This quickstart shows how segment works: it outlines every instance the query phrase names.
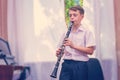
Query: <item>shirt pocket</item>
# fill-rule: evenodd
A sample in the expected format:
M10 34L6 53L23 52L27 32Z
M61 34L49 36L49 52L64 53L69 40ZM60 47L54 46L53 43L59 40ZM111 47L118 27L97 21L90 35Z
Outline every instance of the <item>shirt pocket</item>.
M80 46L84 46L85 45L84 41L84 37L82 36L75 36L75 40L73 42L74 44Z

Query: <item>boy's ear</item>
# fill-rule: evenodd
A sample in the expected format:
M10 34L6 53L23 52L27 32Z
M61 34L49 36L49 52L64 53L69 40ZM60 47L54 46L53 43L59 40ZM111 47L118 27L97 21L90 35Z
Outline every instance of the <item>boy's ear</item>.
M84 15L82 15L82 18L84 18Z

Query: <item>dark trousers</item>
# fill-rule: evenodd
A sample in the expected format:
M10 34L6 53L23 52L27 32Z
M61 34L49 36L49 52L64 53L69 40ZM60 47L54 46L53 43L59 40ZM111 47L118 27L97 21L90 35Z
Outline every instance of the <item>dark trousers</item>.
M65 60L64 61L62 64L62 67L60 75L59 80L88 80L88 71L87 62L81 61Z

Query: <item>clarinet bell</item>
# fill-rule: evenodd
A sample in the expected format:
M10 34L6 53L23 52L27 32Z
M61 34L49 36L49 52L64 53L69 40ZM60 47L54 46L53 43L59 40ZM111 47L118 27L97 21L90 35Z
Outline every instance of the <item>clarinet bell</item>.
M58 68L55 68L50 76L54 78L57 78L57 72Z

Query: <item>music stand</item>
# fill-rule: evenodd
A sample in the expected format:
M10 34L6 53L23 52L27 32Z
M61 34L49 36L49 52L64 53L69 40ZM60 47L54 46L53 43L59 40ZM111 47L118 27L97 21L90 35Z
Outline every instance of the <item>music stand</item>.
M30 67L29 66L20 66L20 65L17 65L17 63L14 60L15 57L11 54L11 50L10 50L9 43L1 38L0 38L0 59L4 60L5 64L9 66L12 66L12 67L14 70L21 70L22 71L18 80L25 80L28 77L26 76L26 71L28 71L29 75L30 75ZM13 65L13 66L12 66Z
M1 38L0 39L0 59L3 59L6 64L7 65L11 65L15 64L14 57L11 53L11 52L8 42L4 40Z

